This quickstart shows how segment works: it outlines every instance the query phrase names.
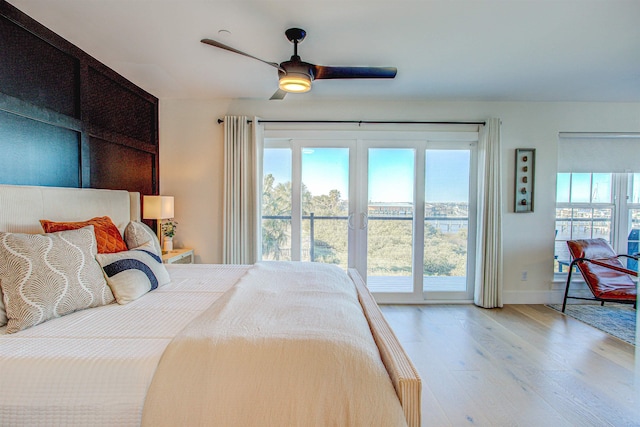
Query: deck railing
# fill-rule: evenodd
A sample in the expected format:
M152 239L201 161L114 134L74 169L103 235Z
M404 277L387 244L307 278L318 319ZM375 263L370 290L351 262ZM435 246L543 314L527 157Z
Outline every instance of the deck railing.
M313 212L308 215L303 215L301 219L310 221L310 228L309 259L315 262L315 222L321 220L349 220L349 216L316 216ZM425 222L435 222L436 228L441 227L438 223L446 221L449 229L453 226L457 230L468 227L468 217L456 216L431 216L425 218ZM368 221L382 220L405 221L413 221L413 216L369 216ZM280 220L291 220L291 216L281 215L264 215L261 219ZM458 222L457 225L452 223Z

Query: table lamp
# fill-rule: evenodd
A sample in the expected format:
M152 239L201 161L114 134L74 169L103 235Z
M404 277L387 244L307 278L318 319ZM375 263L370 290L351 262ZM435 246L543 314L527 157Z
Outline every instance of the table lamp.
M162 224L163 220L174 218L174 196L143 196L143 219L148 219L157 220L157 228L158 240L161 248L163 247Z

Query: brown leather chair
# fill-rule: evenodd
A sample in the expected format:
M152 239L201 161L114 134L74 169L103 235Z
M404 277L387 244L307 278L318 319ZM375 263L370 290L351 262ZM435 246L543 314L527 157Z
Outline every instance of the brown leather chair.
M567 242L572 259L569 270L562 309L564 313L566 306L567 298L601 301L602 305L606 302L630 303L636 306L637 296L637 284L630 276L638 277L638 272L630 270L624 267L618 258L623 257L638 260L638 255L617 254L605 239L596 239L572 240ZM594 298L568 296L571 279L574 266L580 271Z

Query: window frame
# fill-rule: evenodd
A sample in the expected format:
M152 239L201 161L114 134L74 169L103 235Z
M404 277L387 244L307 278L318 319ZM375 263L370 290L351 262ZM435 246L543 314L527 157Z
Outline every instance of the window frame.
M295 207L295 200L300 198L299 178L301 174L301 150L305 147L319 146L317 141L324 141L327 147L344 147L344 142L349 141L354 144L350 155L349 204L349 213L354 230L349 235L349 253L349 268L356 268L362 274L367 270L362 268L361 256L366 256L366 249L362 248L360 216L353 212L366 212L366 195L362 188L356 188L357 183L364 183L363 166L368 160L362 151L369 147L381 147L389 145L390 148L416 147L416 175L420 179L415 179L414 202L416 212L424 212L424 157L427 149L448 148L446 144L461 143L468 143L471 151L470 192L470 210L469 233L471 242L468 247L467 272L471 284L464 298L459 300L444 292L424 292L422 279L419 286L414 272L414 292L397 294L391 293L373 293L379 302L415 303L430 300L463 302L472 300L475 268L474 259L476 225L477 192L478 132L476 127L465 130L413 131L394 130L363 131L280 129L264 129L264 148L290 148L292 152L292 243L291 251L292 255L300 250L294 247L295 242L301 242L298 236L294 236L294 229L302 229L301 224L296 225L302 214ZM414 214L414 270L418 255L423 258L423 249L417 250L417 245L424 246L424 236L418 232L424 229L424 220L420 220Z

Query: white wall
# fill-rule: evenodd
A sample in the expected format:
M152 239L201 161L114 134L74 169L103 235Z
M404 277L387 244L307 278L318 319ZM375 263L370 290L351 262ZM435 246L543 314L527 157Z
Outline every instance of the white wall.
M544 303L560 297L559 291L552 291L555 202L555 179L557 163L557 132L640 132L640 103L530 103L378 101L356 102L298 101L291 95L283 101L227 100L161 100L160 105L160 194L176 196L176 219L180 222L175 245L195 248L198 263L219 263L222 259L222 187L223 127L216 122L226 114L256 116L266 119L314 120L444 120L474 121L498 116L502 121L503 188L505 193L503 212L505 303ZM513 214L514 148L536 148L535 213ZM523 270L528 272L528 281L520 281Z

